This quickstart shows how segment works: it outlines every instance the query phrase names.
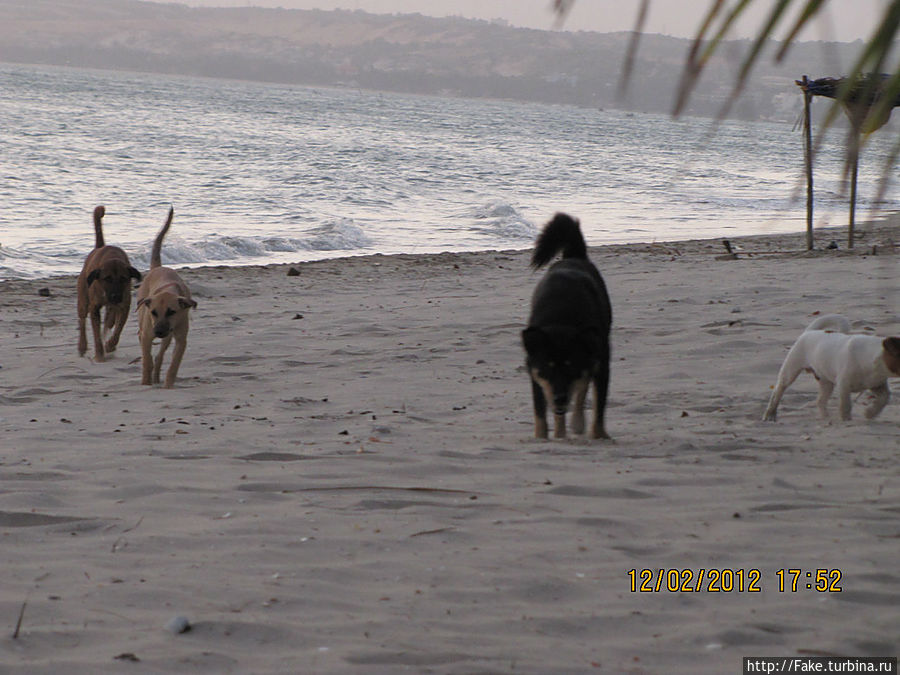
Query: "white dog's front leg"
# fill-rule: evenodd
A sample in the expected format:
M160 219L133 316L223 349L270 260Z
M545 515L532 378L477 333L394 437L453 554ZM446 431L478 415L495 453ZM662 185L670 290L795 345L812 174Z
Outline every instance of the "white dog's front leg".
M828 418L827 403L833 392L835 387L834 383L823 379L819 379L819 395L816 402L821 418L826 419Z
M890 391L887 383L885 382L884 384L871 390L876 398L871 405L866 408L865 413L865 417L870 420L875 418L884 408L890 400Z
M838 387L839 411L841 420L845 421L849 421L852 419L851 410L852 406L851 393L850 389L839 382Z

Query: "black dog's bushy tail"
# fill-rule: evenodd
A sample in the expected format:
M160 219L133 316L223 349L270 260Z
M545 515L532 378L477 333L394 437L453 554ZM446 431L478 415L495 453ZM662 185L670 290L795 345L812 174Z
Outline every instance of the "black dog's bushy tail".
M94 208L93 217L95 233L95 248L100 248L104 246L104 239L102 229L102 219L105 214L105 207L101 205Z
M579 221L564 213L558 213L545 226L537 239L531 262L532 267L539 268L545 265L561 250L563 258L587 258L587 247L579 226Z

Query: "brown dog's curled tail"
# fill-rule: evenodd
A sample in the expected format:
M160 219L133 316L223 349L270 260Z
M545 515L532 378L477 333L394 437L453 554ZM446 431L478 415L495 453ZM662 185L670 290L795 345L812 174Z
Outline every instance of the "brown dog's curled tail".
M102 229L102 219L105 214L105 206L100 205L95 208L93 214L94 227L95 231L95 248L99 248L104 246L104 239Z
M150 264L151 269L162 265L161 258L161 249L163 240L172 222L174 213L174 208L170 207L167 219L164 225L156 237L152 250Z

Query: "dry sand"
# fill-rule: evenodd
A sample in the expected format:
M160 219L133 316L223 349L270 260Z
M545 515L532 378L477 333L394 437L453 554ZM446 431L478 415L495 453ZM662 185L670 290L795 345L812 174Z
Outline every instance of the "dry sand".
M803 236L734 240L753 255L723 261L721 241L606 247L590 251L609 286L615 313L609 430L616 442L534 441L529 383L519 339L536 275L528 269L528 252L365 257L295 265L301 275L288 277L286 266L184 270L197 302L187 353L175 389L142 387L134 316L113 359L103 364L76 356L75 278L0 283L0 673L740 673L742 655L896 655L900 641L900 470L900 405L894 400L876 421L822 424L814 415L815 382L805 375L787 392L776 424L759 420L786 349L816 312L846 314L856 329L899 334L898 258L887 244L898 228L869 226L855 252L760 253L801 249ZM758 592L631 592L628 570L759 570ZM808 591L804 575L796 592L780 592L777 569L840 570L840 593ZM180 615L193 629L177 635L165 626Z

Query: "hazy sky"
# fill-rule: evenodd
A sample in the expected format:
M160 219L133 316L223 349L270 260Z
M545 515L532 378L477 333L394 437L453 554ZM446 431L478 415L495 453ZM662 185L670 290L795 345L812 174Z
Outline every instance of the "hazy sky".
M555 27L550 0L175 0L197 6L240 6L279 7L303 9L359 9L374 13L418 13L436 16L454 15L483 19L504 18L513 25L546 29ZM828 0L821 16L800 39L849 41L868 37L874 23L880 16L888 0ZM604 32L630 30L634 24L639 0L578 0L562 28L570 30L588 30ZM646 31L682 37L692 37L710 0L652 0ZM760 25L767 9L774 4L774 0L754 0L752 16L737 31L736 37L747 37ZM796 0L795 5L806 5L805 0Z

